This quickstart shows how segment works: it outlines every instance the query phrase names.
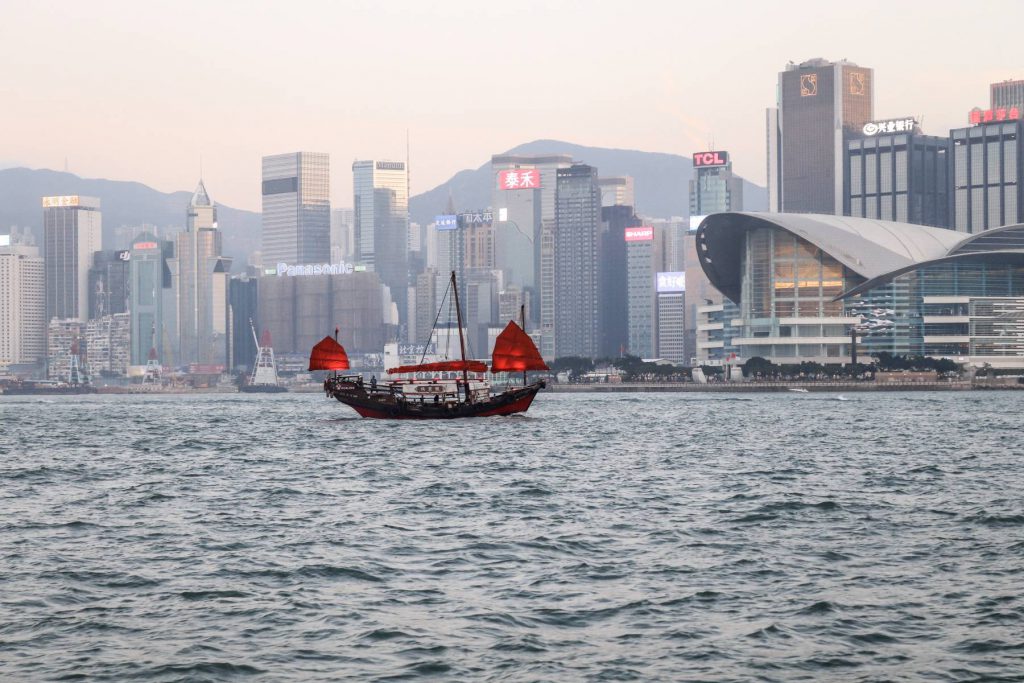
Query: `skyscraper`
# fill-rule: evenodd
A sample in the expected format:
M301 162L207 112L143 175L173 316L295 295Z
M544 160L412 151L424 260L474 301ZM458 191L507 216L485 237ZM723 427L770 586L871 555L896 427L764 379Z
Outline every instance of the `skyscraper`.
M93 254L102 248L100 201L96 198L80 196L51 196L42 198L44 237L44 252L46 283L46 319L75 319L83 321L88 318L89 308L88 272L93 262Z
M382 281L390 290L390 296L397 306L402 324L406 322L408 289L410 282L408 259L408 175L405 162L362 160L353 163L355 241L358 261L377 273Z
M0 369L16 364L34 364L45 358L45 275L44 262L35 246L5 245L0 247Z
M644 358L653 358L656 353L657 330L656 305L656 274L665 270L665 232L652 226L626 228L624 239L627 246L628 348L630 354Z
M216 210L201 179L187 209L187 229L177 234L175 256L171 263L177 304L178 356L180 364L223 364L225 360L225 337L227 333L227 284L231 266L231 258L222 256L221 232L217 229Z
M576 356L593 358L599 355L600 345L599 255L601 222L601 196L596 168L585 164L575 164L568 168L557 170L555 227L553 237L553 269L554 349L557 357ZM545 304L545 298L542 290L542 308Z
M599 178L598 184L601 189L602 201L602 207L623 206L635 207L634 184L634 179L630 176L611 176Z
M794 213L821 213L842 215L844 200L844 154L846 141L873 118L873 70L845 61L833 62L818 58L798 64L791 63L779 74L777 110L769 110L767 118L769 197L777 203L770 206L770 210Z
M331 259L331 263L353 260L356 254L356 246L354 236L354 211L350 208L340 208L331 210L330 225Z
M609 357L617 357L628 344L628 294L626 229L642 224L632 207L627 205L602 206L602 234L599 263L601 326L600 334L599 355Z
M100 250L93 253L93 262L88 274L89 286L89 319L127 312L129 303L129 284L130 252L123 250Z
M723 212L743 210L743 179L733 174L731 160L727 151L695 152L692 157L694 176L689 182L690 198L690 215L694 217Z
M150 349L156 349L158 360L166 361L164 339L166 333L163 303L163 289L170 287L170 271L167 264L167 257L174 252L169 242L161 242L153 233L142 232L133 240L129 259L130 331L131 343L130 364L137 366L146 364Z
M547 332L541 338L541 351L545 358L553 358L554 301L553 296L553 235L555 220L556 175L558 170L572 166L572 156L562 154L521 155L492 155L491 167L494 178L492 189L492 203L495 221L495 266L504 272L505 284L520 287L529 302L528 308L535 323L543 318L541 325ZM542 279L546 282L547 304L542 306L541 301ZM542 244L546 239L548 246L542 257Z
M329 157L327 153L297 152L262 157L262 256L265 267L273 267L282 262L292 265L326 263L331 257L331 225L329 193Z

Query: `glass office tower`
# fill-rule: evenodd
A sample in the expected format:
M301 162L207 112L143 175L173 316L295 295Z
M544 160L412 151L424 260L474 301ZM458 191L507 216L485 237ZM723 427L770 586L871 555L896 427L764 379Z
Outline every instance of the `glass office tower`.
M330 259L330 245L329 157L327 153L297 152L262 157L262 256L265 267L273 267L282 262L290 265L328 263Z

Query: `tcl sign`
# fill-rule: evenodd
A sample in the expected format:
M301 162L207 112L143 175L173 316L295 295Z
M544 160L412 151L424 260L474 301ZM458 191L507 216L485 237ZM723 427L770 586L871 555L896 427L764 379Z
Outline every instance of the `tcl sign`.
M627 242L648 241L653 240L654 234L653 227L647 226L640 227L625 228L625 241Z
M540 177L538 169L528 168L499 171L498 178L499 188L505 190L535 189L540 187Z
M693 167L710 167L723 166L728 164L728 152L724 151L711 151L707 152L694 153L693 158Z

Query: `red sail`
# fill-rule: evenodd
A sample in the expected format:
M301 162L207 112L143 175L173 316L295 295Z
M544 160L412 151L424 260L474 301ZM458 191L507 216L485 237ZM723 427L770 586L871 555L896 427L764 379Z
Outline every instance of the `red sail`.
M521 327L511 320L501 334L497 337L492 355L491 372L495 373L505 371L549 370L532 340Z
M415 365L401 366L387 370L388 374L396 374L420 372L461 371L465 370L469 372L483 373L487 371L487 367L485 363L478 361L468 361L452 360L448 361L435 362Z
M326 336L314 346L311 352L308 370L345 370L350 368L349 360L343 347L330 336Z

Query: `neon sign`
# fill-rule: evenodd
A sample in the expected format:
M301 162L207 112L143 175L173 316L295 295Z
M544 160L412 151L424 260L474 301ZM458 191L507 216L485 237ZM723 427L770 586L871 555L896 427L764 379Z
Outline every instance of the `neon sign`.
M969 122L974 125L1010 120L1019 120L1021 117L1021 109L1016 106L983 110L979 108L972 109L969 113Z
M654 229L650 226L643 226L639 227L631 227L625 229L625 242L649 241L653 240L654 234Z
M916 119L912 118L899 119L873 122L869 122L864 125L862 129L863 134L867 136L873 136L879 134L899 132L913 132L917 125Z
M693 167L715 167L727 165L729 160L728 152L724 151L712 151L708 152L695 153L692 158L692 163Z
M322 275L351 274L355 269L354 264L342 262L334 264L320 264L290 265L283 262L278 262L276 269L277 276L301 276Z
M542 187L538 169L529 168L523 168L519 169L498 171L498 184L501 189L508 190L535 189Z

